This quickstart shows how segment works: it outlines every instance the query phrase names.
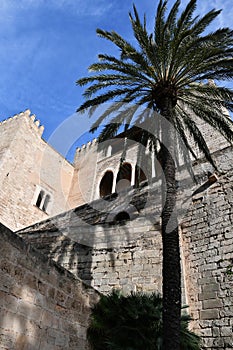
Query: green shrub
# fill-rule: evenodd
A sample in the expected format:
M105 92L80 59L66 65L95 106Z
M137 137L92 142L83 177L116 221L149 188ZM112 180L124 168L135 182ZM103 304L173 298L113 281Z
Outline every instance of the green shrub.
M130 296L122 296L119 291L114 291L108 295L102 295L99 302L93 307L90 326L87 333L89 342L94 350L158 350L162 348L162 298L157 294L132 293ZM187 314L183 314L181 322L181 350L200 350L200 341L199 337L188 329L190 318Z

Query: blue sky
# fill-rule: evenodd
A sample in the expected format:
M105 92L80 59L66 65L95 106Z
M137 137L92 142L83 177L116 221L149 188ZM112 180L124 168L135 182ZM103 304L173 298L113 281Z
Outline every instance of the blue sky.
M21 0L0 0L0 121L28 108L33 112L45 127L44 138L48 139L61 123L74 113L76 109L83 100L81 95L83 90L75 85L77 78L87 75L87 66L97 60L98 53L110 53L113 48L110 43L97 37L95 32L97 28L116 31L129 40L132 39L128 14L132 7L133 1L126 0ZM216 28L220 26L232 26L233 11L232 0L198 0L198 12L203 13L213 8L223 8L222 13L215 22ZM154 13L158 0L135 0L134 2L140 14L146 13L149 27L152 26ZM182 7L187 4L189 0L182 0ZM169 5L174 2L170 0Z

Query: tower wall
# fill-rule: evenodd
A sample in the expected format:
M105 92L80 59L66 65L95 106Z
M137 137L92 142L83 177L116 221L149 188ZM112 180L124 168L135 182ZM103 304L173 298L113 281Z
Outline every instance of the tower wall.
M97 146L96 140L92 140L94 141L88 143L80 148L77 148L74 161L74 173L73 177L70 191L69 196L69 200L72 208L82 204L87 203L91 201L93 197L93 192L95 188L96 182L95 184L96 176L96 166L98 157Z
M58 213L69 209L68 196L70 189L74 168L60 155L41 138L43 130L43 126L39 126L39 121L35 121L35 116L31 115L29 109L25 112L8 119L0 124L1 139L0 140L0 165L1 169L0 180L0 210L1 222L14 231ZM38 208L36 204L39 194L42 189L44 193L49 195L49 200L45 211Z

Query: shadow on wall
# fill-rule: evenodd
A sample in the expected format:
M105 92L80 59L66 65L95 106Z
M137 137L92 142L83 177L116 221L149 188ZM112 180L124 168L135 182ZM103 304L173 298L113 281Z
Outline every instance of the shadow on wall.
M92 202L89 204L85 204L55 217L51 218L18 232L23 239L30 243L38 250L61 265L88 284L95 287L103 292L107 292L111 289L110 286L118 288L122 285L121 278L119 271L119 264L123 264L124 271L131 269L127 264L131 264L136 266L136 261L133 256L134 252L141 249L140 244L136 239L145 233L145 226L159 221L160 212L159 189L159 185L149 190L147 181L143 181L138 188L132 187L122 190L117 193L111 194ZM103 290L103 282L108 286L109 290ZM153 211L151 211L151 204L153 201ZM156 232L160 229L157 227Z
M80 280L76 279L67 271L58 265L52 262L25 243L22 239L5 228L1 224L0 229L2 241L1 246L2 252L0 259L0 333L1 345L4 349L13 350L43 350L49 348L59 350L65 350L88 349L86 338L87 321L90 313L90 306L99 299L97 292L84 285Z
M90 285L93 277L92 261L97 259L95 249L102 249L104 254L110 257L110 266L115 267L113 250L115 246L120 244L127 245L132 238L128 225L131 221L138 217L141 211L145 207L147 200L148 192L142 185L140 188L125 192L114 193L92 203L92 205L86 204L71 211L69 218L66 224L68 228L67 233L62 229L56 232L47 230L46 242L39 243L36 247L43 250L46 254ZM99 207L104 205L104 209ZM51 236L51 242L48 240Z
M81 278L84 282L95 287L103 292L108 292L113 288L121 288L123 279L119 272L121 264L126 272L131 273L131 269L136 269L137 261L133 258L141 248L137 239L145 233L145 227L152 224L141 214L147 203L148 195L148 189L146 185L121 195L114 194L101 199L100 203L105 205L105 212L97 210L99 201L94 201L91 206L87 204L77 208L70 213L66 223L67 232L61 230L50 246L49 256L74 274ZM128 286L129 290L134 290L131 281ZM47 231L46 236L54 235L54 232ZM41 245L48 247L48 240ZM60 222L64 221L63 217Z

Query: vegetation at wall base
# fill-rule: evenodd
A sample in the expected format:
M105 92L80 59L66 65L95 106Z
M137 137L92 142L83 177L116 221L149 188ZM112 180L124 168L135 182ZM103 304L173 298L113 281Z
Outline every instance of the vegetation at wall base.
M93 350L147 350L162 350L162 297L158 294L132 293L127 296L122 295L119 291L113 290L109 295L102 295L98 303L92 308L91 322L88 331L88 338ZM181 350L200 350L200 338L187 328L191 319L188 314L182 314L181 319Z

